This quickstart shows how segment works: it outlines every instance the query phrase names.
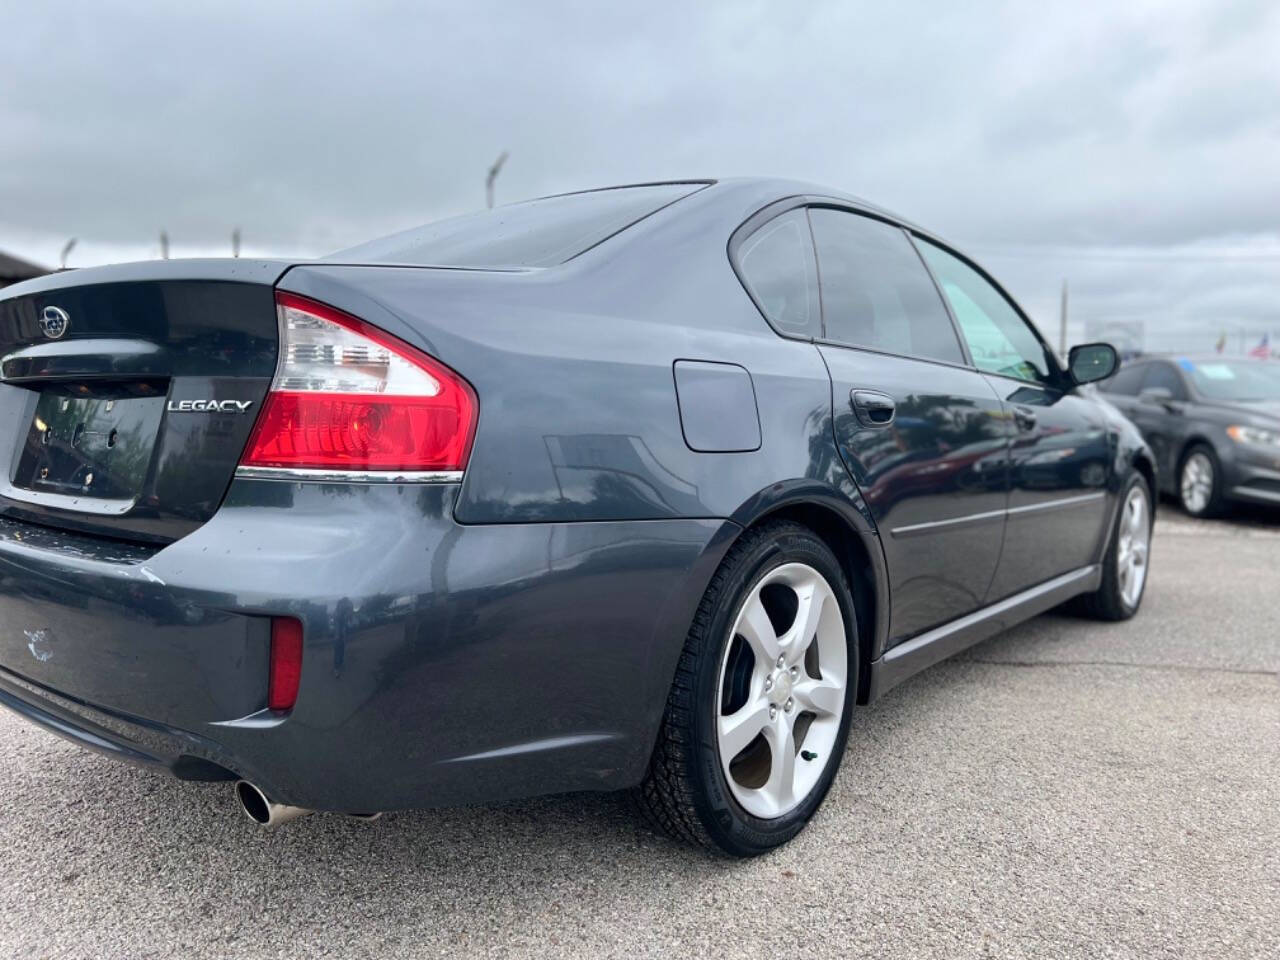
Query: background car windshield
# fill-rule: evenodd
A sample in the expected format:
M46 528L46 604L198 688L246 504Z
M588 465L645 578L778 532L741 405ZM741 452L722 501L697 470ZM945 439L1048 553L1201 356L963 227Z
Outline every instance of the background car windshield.
M553 266L566 261L669 204L702 188L705 184L687 182L628 187L575 193L524 202L440 221L337 252L326 259L430 266L531 268Z
M1250 401L1280 401L1280 367L1260 362L1214 361L1203 363L1185 363L1183 368L1188 367L1198 392L1206 398L1221 400Z

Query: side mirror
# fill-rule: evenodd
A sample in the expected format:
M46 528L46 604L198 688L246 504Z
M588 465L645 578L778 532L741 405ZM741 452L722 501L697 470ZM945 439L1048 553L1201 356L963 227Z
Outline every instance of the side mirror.
M1169 409L1173 402L1173 392L1167 387L1157 387L1146 388L1140 391L1138 399L1141 402Z
M1115 373L1119 366L1119 357L1114 347L1106 343L1093 343L1075 346L1070 350L1068 360L1068 370L1074 382L1081 385L1107 379Z

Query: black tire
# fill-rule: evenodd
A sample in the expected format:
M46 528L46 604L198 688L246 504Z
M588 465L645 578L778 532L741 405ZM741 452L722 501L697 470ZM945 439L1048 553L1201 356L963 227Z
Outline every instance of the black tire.
M1218 516L1224 512L1224 501L1221 463L1212 446L1205 443L1195 443L1185 451L1179 463L1176 480L1178 500L1184 511L1193 517L1206 519ZM1203 456L1207 461L1212 474L1211 490L1205 506L1201 509L1193 509L1193 505L1188 503L1183 493L1183 474L1193 456Z
M1133 617L1140 607L1146 584L1145 578L1136 602L1131 605L1125 601L1121 589L1118 558L1121 530L1124 514L1124 505L1134 487L1140 486L1147 498L1148 522L1148 544L1147 563L1150 563L1150 530L1154 520L1154 502L1150 488L1143 476L1135 470L1123 486L1119 499L1119 504L1103 562L1103 580L1098 590L1077 599L1076 606L1081 613L1105 621L1122 621Z
M702 599L679 660L658 739L645 780L636 791L637 804L648 820L668 835L734 857L762 855L798 834L821 804L837 772L844 751L858 684L857 628L850 591L841 566L827 545L807 528L795 523L778 521L747 531L727 553ZM761 819L748 813L734 797L721 766L716 729L720 691L720 664L740 607L755 585L776 566L794 562L808 564L827 581L838 601L845 625L848 659L844 706L836 739L823 772L808 795L795 809L774 819Z

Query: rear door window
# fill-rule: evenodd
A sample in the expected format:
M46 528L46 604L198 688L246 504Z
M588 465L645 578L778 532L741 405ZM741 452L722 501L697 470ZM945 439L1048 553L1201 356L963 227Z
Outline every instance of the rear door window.
M905 233L897 227L866 216L828 208L813 208L810 213L818 256L825 339L851 346L869 348L903 356L963 364L964 357L956 332L925 266Z
M795 209L773 219L754 232L742 243L737 252L737 263L742 280L765 316L780 333L791 336L813 337L818 335L820 318L817 275L811 233L804 209Z

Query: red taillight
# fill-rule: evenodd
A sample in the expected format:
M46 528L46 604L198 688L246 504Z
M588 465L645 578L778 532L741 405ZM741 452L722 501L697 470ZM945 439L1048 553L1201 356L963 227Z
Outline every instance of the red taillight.
M303 643L302 624L293 618L273 618L271 622L268 697L268 708L277 711L286 711L292 709L297 699L300 682Z
M331 307L291 294L276 294L281 329L280 360L277 373L241 462L246 467L347 471L448 472L464 470L476 427L477 401L470 385L446 366L399 339Z

